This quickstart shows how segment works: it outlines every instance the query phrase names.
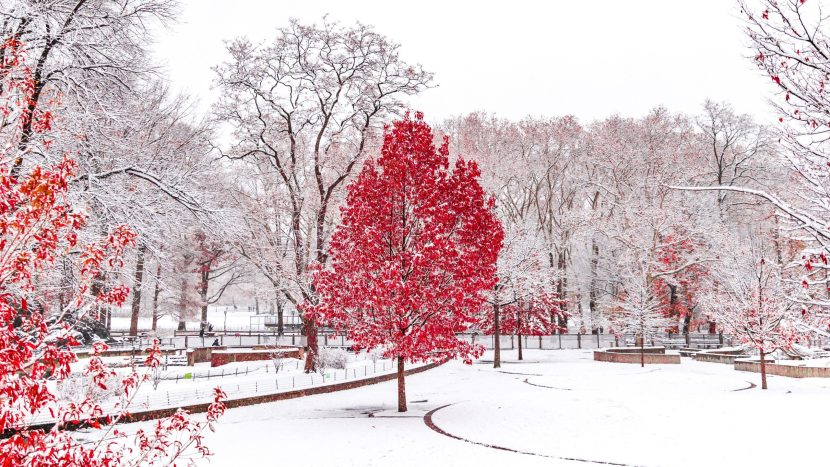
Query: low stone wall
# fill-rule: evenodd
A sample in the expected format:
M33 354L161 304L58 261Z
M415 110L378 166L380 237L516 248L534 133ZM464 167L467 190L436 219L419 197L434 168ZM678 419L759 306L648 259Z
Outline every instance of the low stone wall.
M300 356L296 358L303 359L305 355L305 351L304 351L303 347L291 346L285 346L263 345L255 345L250 348L253 350L272 350L277 349L300 350Z
M748 357L746 355L727 353L700 352L694 355L693 354L693 359L697 361L727 364L734 364L736 359L744 358Z
M279 353L284 358L294 358L298 359L302 358L302 350L298 348L294 348L286 347L286 348L255 350L219 350L211 352L210 362L212 367L216 367L235 362L266 361L273 359L275 353Z
M679 354L684 357L693 357L693 356L701 351L701 349L683 348L682 348L678 350Z
M261 395L224 401L226 408L233 408L291 399L300 397L346 390L393 380L398 377L395 372L388 374L303 389L272 394ZM185 406L138 412L129 412L119 419L117 423L131 423L168 417L172 415L180 408L184 409L191 413L202 413L208 411L209 403L202 403ZM405 370L405 375L408 376L429 370L448 362L450 360L443 360L416 368ZM92 420L88 420L77 424L68 424L63 428L67 430L75 430L89 427ZM41 429L48 432L54 425L53 423L29 426L29 430ZM97 419L99 423L104 424L109 423L106 416ZM9 437L14 431L10 430L6 433L1 433L0 437Z
M605 349L599 351L614 353L633 353L640 354L640 347L612 347ZM650 354L665 354L666 348L663 346L647 346L642 348L643 353Z
M641 357L640 353L622 352L615 352L598 350L594 352L594 360L599 361L617 363L624 363L641 364ZM645 364L681 364L680 355L667 355L663 353L644 353L643 358Z
M187 361L188 366L193 366L197 363L202 363L211 362L212 354L214 351L221 350L225 350L228 348L220 345L215 347L200 347L187 350Z
M781 376L796 378L818 377L821 378L830 378L830 368L826 367L812 367L788 365L784 365L772 363L766 363L766 370L767 374ZM756 362L737 360L734 364L734 370L760 373L760 363Z

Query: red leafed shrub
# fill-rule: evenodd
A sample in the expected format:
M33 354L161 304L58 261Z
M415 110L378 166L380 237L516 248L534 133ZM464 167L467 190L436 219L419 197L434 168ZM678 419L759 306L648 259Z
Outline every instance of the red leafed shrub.
M68 187L78 165L68 157L49 167L25 167L19 141L23 121L34 119L32 128L42 133L52 126L53 113L32 107L33 83L21 42L10 40L3 43L0 66L0 115L2 119L0 153L0 434L0 466L109 466L171 461L188 449L206 455L201 433L223 413L222 394L218 389L205 423L194 422L182 411L156 423L152 431L142 430L130 437L114 428L114 423L128 411L139 386L149 376L134 372L119 376L103 363L98 354L107 348L104 344L95 344L85 375L98 390L112 389L118 395L114 407L103 408L100 401L89 395L74 401L58 400L50 386L50 381L62 382L70 375L70 364L76 360L69 347L76 345L68 325L48 326L43 305L43 297L36 285L36 277L55 267L55 260L72 249L79 250L80 282L65 313L82 316L94 308L109 304L122 304L129 290L121 285L106 283L107 272L121 266L124 251L134 245L136 234L126 226L115 226L105 239L85 245L78 245L78 233L85 219L74 211L68 197ZM98 441L80 443L68 430L79 425L98 429ZM36 414L49 414L57 421L50 430L32 429L27 426ZM160 364L157 341L148 351L146 366L152 369Z

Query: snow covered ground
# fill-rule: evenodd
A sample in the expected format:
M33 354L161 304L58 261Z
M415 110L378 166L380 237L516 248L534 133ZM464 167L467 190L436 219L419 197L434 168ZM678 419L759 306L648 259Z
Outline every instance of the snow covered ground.
M558 351L525 351L525 361L517 364L511 351L500 371L481 361L468 366L455 362L406 378L410 412L397 414L394 381L341 392L228 410L215 432L208 435L206 442L215 453L208 465L218 466L291 465L330 466L469 466L556 465L567 466L605 464L656 466L826 466L826 424L829 415L830 380L769 377L770 389L765 392L751 386L759 381L759 374L734 371L730 365L683 360L682 365L655 365L644 368L634 365L594 362L590 351L566 350ZM431 418L436 428L469 442L446 436L428 427L423 416L436 409ZM524 452L515 452L484 446L491 445ZM489 352L482 360L493 358Z
M213 401L213 388L218 387L224 390L230 400L260 395L277 393L332 384L379 375L396 373L396 365L391 359L373 358L371 354L363 352L356 354L343 352L347 364L343 369L326 368L316 373L307 374L303 370L303 360L288 358L280 360L280 369L276 374L274 361L233 362L219 367L210 367L210 363L200 363L193 366L172 366L160 371L154 380L141 383L129 411L137 412ZM61 386L52 385L59 397L65 397L69 400L74 400L82 388L90 384L88 379L74 380L69 379ZM71 364L72 372L79 375L87 368L88 360L82 359ZM51 414L44 410L30 422L35 423L45 423L53 421ZM98 400L105 410L109 410L117 401L116 397ZM111 365L129 359L125 357L105 357L101 359ZM127 367L113 368L118 375L124 375L131 370ZM139 368L139 373L154 376L148 369Z

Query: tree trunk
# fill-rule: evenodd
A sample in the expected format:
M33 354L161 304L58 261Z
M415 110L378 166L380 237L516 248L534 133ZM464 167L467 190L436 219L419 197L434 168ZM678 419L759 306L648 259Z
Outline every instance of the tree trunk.
M131 317L129 333L130 336L138 336L138 327L141 305L141 293L144 270L144 261L146 250L146 246L142 244L138 249L133 288L133 293L131 307Z
M186 329L187 310L188 302L188 282L186 278L182 275L180 282L180 288L179 292L180 294L178 306L178 331L185 331Z
M157 265L155 277L154 289L152 307L152 321L151 328L154 333L157 329L158 315L158 307L160 291L161 263L160 265L160 261Z
M397 384L398 394L398 412L407 412L407 405L405 391L404 359L404 358L399 356L397 359L397 378L398 386Z
M523 360L523 349L522 338L523 336L520 332L518 335L518 360Z
M280 303L278 303L277 314L277 331L278 335L282 336L284 333L284 312Z
M642 335L640 341L640 357L641 367L644 367L644 354L645 356L644 347L645 339L644 335Z
M317 336L317 330L314 321L303 317L303 333L307 339L307 349L304 370L307 374L316 371L316 360L318 351Z
M568 314L567 291L567 269L566 252L561 250L558 255L557 267L560 274L560 277L557 282L557 291L558 297L561 301L561 306L560 306L562 313L557 318L558 324L560 327L567 328Z
M498 304L493 304L494 316L494 368L500 368L501 363L500 358L500 308Z
M600 315L597 304L599 295L598 290L598 281L597 274L599 255L599 247L594 238L592 241L592 254L590 266L590 272L591 276L589 294L589 304L592 326L595 330L597 326L593 324L597 322Z
M209 276L209 268L205 265L200 272L200 284L199 289L201 308L201 315L200 330L204 332L207 327L208 317L208 306L207 299Z
M762 349L760 352L760 359L761 381L761 388L765 390L767 389L766 365L765 360L765 354Z
M521 328L522 324L521 317L521 306L519 304L517 314L517 324L518 346L518 359L519 361L523 360L523 356L522 337Z
M103 274L99 271L93 279L90 289L91 294L93 297L97 297L102 293L104 280ZM100 302L95 301L92 306L91 312L95 320L106 326L106 311L102 310L103 306Z

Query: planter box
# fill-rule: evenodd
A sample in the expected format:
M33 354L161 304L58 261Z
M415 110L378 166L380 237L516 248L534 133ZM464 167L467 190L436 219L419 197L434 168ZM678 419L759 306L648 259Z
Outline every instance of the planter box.
M289 347L264 350L246 350L242 349L234 350L219 350L211 352L210 362L212 367L216 367L235 362L262 361L272 360L275 353L279 353L284 358L292 358L301 359L303 354L301 349Z
M617 363L622 363L641 364L641 355L639 352L635 353L629 352L617 352L612 349L602 350L594 351L594 360L599 361ZM642 354L645 364L681 364L680 355L667 355L663 353L652 352Z
M804 366L784 365L772 363L766 363L766 374L796 378L818 377L821 378L830 378L830 368L826 367L810 367ZM760 373L760 363L751 361L739 360L734 363L734 370Z

